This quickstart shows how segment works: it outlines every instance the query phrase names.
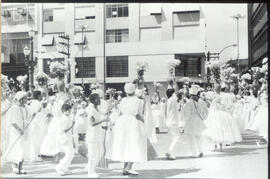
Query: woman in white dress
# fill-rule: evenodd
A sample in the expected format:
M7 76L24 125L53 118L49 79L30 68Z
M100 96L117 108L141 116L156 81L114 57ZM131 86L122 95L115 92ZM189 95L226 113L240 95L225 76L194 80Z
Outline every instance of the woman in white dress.
M208 137L215 145L215 149L219 143L220 149L221 152L222 150L222 145L225 144L230 144L235 142L239 142L242 140L241 135L238 134L240 133L235 133L236 130L231 126L232 117L229 113L220 93L221 89L221 85L217 84L215 86L215 93L214 97L210 106L209 113L206 121L207 128L204 133L204 135Z
M126 93L127 93L127 97L123 98L120 104L119 103L119 108L121 112L120 118L116 121L115 126L115 130L114 137L115 139L113 143L112 160L124 162L123 175L139 175L136 171L132 170L132 166L134 162L143 162L147 161L147 138L145 133L145 129L143 115L143 106L144 104L142 100L134 96L135 90L135 85L130 83L126 83L124 88Z
M29 135L32 137L28 140L30 140L30 161L33 162L37 161L41 161L41 160L38 156L40 152L40 148L46 134L47 128L47 119L46 114L44 110L44 104L42 104L41 100L42 96L41 95L41 91L34 91L33 94L33 99L29 107L32 113L36 113L36 114L30 126L29 127Z
M197 85L192 85L192 86L189 91L189 92L191 96L189 101L185 104L181 110L181 112L180 116L181 116L183 121L185 121L184 129L184 133L188 135L190 141L191 147L192 157L197 157L197 156L201 157L203 156L202 145L202 134L203 132L206 128L204 121L207 117L208 113L207 107L203 103L199 102L198 91L199 90Z
M67 95L66 95L64 91L65 87L63 82L59 82L58 85L58 89L59 93L56 94L56 99L52 107L52 112L51 110L52 117L50 122L48 126L48 130L43 142L40 150L41 155L48 156L54 156L59 153L59 146L60 134L61 130L59 118L61 118L63 113L62 114L61 108L64 103L69 99Z
M267 142L268 140L268 100L267 91L264 92L259 95L260 103L260 104L258 107L257 112L254 118L254 121L251 127L250 128L251 130L256 131L258 135L263 137Z
M152 103L151 107L152 111L154 124L156 133L160 133L161 120L161 116L160 99L159 94L156 92L155 91L154 97L152 99Z

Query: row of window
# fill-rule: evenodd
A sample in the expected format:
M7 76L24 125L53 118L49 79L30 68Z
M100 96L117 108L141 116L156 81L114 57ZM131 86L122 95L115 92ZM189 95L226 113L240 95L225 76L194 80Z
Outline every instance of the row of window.
M110 18L127 17L129 16L129 13L128 4L117 4L113 5L106 5L106 18ZM95 8L93 7L83 7L85 8L76 9L75 14L75 20L91 19L95 18ZM176 12L179 17L180 21L184 23L186 22L190 22L199 21L200 15L199 11L185 11L181 12ZM44 10L43 11L43 20L44 22L55 21L54 16L59 16L63 18L64 9L46 9Z
M129 71L128 64L128 56L113 56L109 57L106 57L106 69L107 77L128 77ZM96 76L96 66L95 57L76 57L75 60L77 64L76 66L75 77L78 78L95 78ZM199 57L191 57L189 58L181 58L182 63L176 69L176 76L180 76L197 77L200 73L201 75L201 58ZM49 74L49 64L48 62L52 59L43 59L43 69L46 74ZM63 63L64 59L62 58L56 58L58 59L54 59L54 61L58 61Z

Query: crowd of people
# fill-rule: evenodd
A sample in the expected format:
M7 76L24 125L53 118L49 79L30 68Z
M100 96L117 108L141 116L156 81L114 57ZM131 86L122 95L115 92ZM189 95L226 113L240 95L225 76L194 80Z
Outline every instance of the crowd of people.
M32 162L42 161L44 157L53 156L57 162L55 169L58 174L65 175L70 173L69 168L75 155L79 154L89 158L85 168L88 172L88 177L100 177L96 171L96 167L107 167L109 161L118 161L123 162L123 175L139 175L133 168L133 164L155 159L158 155L154 145L158 142L157 134L161 133L161 128L167 128L171 141L165 156L167 160L176 160L174 150L182 136L186 135L190 143L190 149L191 157L203 157L202 140L207 139L212 143L214 149L222 151L224 147L242 141L241 133L245 130L250 130L254 131L268 142L268 105L267 80L260 84L260 89L255 90L251 89L243 93L236 93L232 86L215 83L212 88L203 88L196 84L185 83L180 90L174 79L168 80L168 86L165 97L161 97L157 84L151 96L143 76L144 70L139 70L137 79L132 82L125 84L123 92L110 89L105 92L97 85L92 86L90 96L84 96L80 88L68 85L61 79L56 80L54 84L54 90L49 90L48 86L36 88L31 94L23 90L15 92L3 83L3 79L8 79L2 75L2 94L1 104L2 110L1 133L1 157L4 162L11 162L14 174L24 174L28 173L22 168L25 160Z

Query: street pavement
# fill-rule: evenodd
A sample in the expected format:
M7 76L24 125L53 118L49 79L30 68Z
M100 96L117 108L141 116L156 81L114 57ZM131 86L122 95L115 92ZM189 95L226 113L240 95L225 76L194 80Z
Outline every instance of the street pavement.
M164 156L168 149L168 145L170 144L170 137L168 133L163 133L158 135L158 142L154 146L157 151L158 155L156 159L142 163L134 164L134 169L140 173L136 178L217 178L246 179L266 179L268 176L268 163L267 144L256 145L253 141L235 144L231 146L225 146L223 152L213 151L214 146L205 140L204 145L204 158L190 158L189 147L187 137L183 135L181 140L175 150L176 160L166 160ZM54 169L56 164L50 159L46 159L45 161L33 163L25 162L24 169L28 170L28 174L19 176L12 174L10 164L6 164L2 167L1 174L3 178L8 177L38 178L53 177L57 178L61 177L70 178L87 178L87 173L84 169L88 160L80 155L76 155L70 168L72 175L61 176L56 173ZM123 176L121 171L123 164L118 162L109 162L109 170L98 170L101 177L108 178L130 178L127 176Z

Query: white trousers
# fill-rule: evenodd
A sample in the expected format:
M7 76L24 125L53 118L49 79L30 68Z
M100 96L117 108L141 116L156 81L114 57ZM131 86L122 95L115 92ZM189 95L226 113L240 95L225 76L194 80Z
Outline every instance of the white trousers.
M172 154L173 154L174 148L175 148L178 141L180 141L180 128L178 127L169 127L168 130L169 128L169 132L172 137L172 141L169 147L169 153Z
M202 154L202 138L201 136L197 136L189 135L190 145L192 156L198 156L201 152Z
M56 169L59 171L64 173L68 171L69 166L70 166L72 161L74 157L74 152L73 143L71 139L71 142L68 143L68 145L65 145L61 146L62 151L66 154L65 155L63 159L56 165Z
M95 141L91 142L93 141L89 142L88 143L88 167L87 165L88 170L88 174L92 174L95 173L95 168L97 165L102 156L103 152L103 147L101 142L99 141L93 142Z

